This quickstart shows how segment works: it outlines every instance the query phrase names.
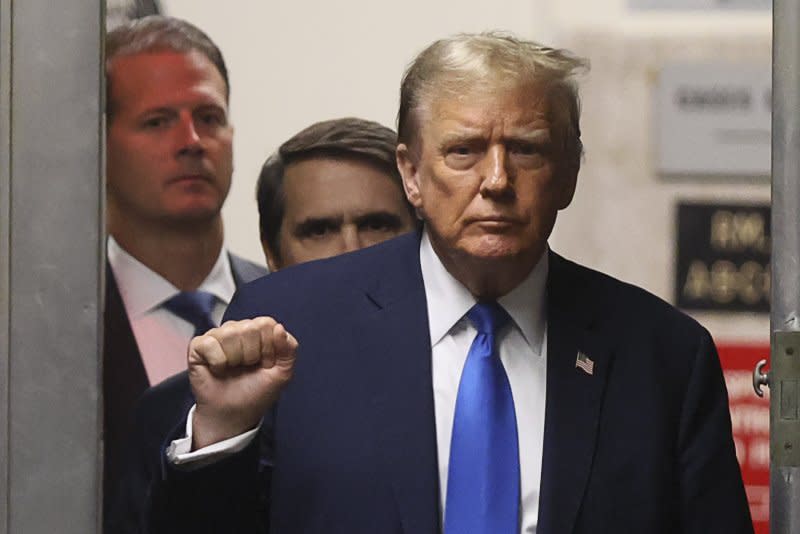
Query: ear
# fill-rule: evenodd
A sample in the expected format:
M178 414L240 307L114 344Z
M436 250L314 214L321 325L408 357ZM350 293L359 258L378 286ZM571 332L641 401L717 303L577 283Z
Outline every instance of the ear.
M398 169L402 177L403 185L406 195L410 203L417 209L421 208L422 202L420 191L418 170L415 156L410 148L405 143L401 143L397 146L396 153L396 157Z
M262 240L261 243L262 247L265 257L268 268L270 272L274 272L280 269L281 265L277 258L277 257L271 249L266 240Z

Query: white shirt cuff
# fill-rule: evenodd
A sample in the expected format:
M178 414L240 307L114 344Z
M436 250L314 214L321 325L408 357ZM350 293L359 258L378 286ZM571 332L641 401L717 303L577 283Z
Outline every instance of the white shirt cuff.
M166 451L167 457L171 464L189 470L206 466L214 463L241 451L251 443L260 428L261 423L253 429L241 434L193 451L191 449L192 445L193 417L196 406L194 404L188 413L185 432L187 437L177 439L171 442Z

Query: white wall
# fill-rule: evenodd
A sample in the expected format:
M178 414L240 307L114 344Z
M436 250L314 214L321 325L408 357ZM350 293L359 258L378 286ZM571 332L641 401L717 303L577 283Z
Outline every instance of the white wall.
M652 99L661 65L671 61L714 60L770 64L770 35L754 31L738 34L687 34L680 37L646 35L638 32L622 33L601 29L579 31L571 37L570 48L592 58L592 70L583 85L583 136L586 141L586 159L582 169L575 201L560 219L552 240L567 256L578 257L587 264L648 289L669 301L673 301L676 252L676 206L679 199L709 202L769 202L769 183L767 179L744 180L732 177L667 179L655 173L654 110ZM706 314L696 315L719 340L734 341L768 339L768 316L764 314Z
M232 88L232 120L236 129L234 185L224 212L229 247L250 258L260 260L254 185L262 160L284 140L312 122L351 114L394 126L399 83L404 67L419 50L436 38L460 31L500 29L573 50L591 59L592 70L583 82L583 137L587 153L575 202L561 217L550 243L567 256L642 286L671 301L675 243L673 206L678 198L713 200L769 199L769 183L662 181L654 171L651 98L660 64L669 60L719 59L769 62L771 15L766 12L631 12L625 0L462 0L383 2L376 0L338 0L334 2L282 2L232 1L220 12L220 2L208 0L161 0L166 13L193 21L219 44L228 61ZM706 314L699 317L719 339L763 341L768 338L768 316Z

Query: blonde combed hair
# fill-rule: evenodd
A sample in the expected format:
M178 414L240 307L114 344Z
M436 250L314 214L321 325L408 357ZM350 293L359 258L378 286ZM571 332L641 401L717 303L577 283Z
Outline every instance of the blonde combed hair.
M576 75L588 70L588 61L566 50L549 47L534 41L523 40L502 32L485 32L476 34L458 34L435 42L422 51L407 68L401 84L400 105L397 119L399 142L411 147L417 142L423 115L434 99L452 97L479 91L493 91L535 86L546 96L555 142L567 171L577 172L583 152L579 126L580 108Z

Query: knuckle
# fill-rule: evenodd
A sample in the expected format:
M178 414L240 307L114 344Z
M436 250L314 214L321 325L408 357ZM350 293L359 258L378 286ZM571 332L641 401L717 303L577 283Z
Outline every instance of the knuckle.
M242 328L241 321L227 321L219 327L213 329L208 332L207 335L212 336L217 339L221 343L238 336Z
M262 317L257 317L252 320L255 328L259 330L265 328L272 328L276 325L276 321L272 318L267 316L260 316Z
M201 353L207 353L215 349L217 345L217 340L211 335L206 334L206 335L199 336L192 339L190 344L190 348L195 351Z

